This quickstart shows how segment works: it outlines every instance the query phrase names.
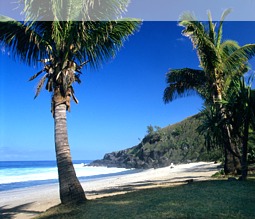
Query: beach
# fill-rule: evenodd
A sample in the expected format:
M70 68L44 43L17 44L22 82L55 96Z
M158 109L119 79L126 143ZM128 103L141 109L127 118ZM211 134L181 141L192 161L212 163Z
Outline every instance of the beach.
M220 169L216 168L220 165L212 162L199 162L194 163L175 165L171 168L170 166L156 169L138 170L134 169L127 172L127 173L94 180L89 180L82 183L87 199L93 199L113 195L121 194L139 189L149 188L163 186L174 186L190 182L191 181L198 181L207 180ZM58 186L58 184L51 184L49 185L43 185L0 192L0 218L10 218L25 219L34 217L54 206L60 204Z

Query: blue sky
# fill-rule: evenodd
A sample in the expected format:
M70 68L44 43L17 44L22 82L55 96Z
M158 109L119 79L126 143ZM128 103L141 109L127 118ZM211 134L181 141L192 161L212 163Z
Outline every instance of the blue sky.
M82 159L87 160L102 158L105 153L119 150L134 146L145 136L148 125L156 125L162 127L173 124L199 112L202 106L202 100L197 97L191 97L179 99L169 104L164 104L162 100L163 92L166 86L165 75L169 68L181 68L185 67L198 68L198 59L189 39L181 35L182 28L177 26L177 22L144 22L139 32L129 38L114 60L109 61L98 70L83 70L82 85L75 85L76 95L80 103L77 105L72 101L71 113L67 113L68 119L69 140L72 156L74 160ZM0 160L55 160L53 119L50 110L51 95L44 90L37 99L33 100L37 81L28 82L29 77L40 70L23 64L10 58L7 53L1 52L0 57L0 70L1 74L0 89ZM242 45L249 43L255 43L255 22L226 22L224 29L224 38L236 40Z

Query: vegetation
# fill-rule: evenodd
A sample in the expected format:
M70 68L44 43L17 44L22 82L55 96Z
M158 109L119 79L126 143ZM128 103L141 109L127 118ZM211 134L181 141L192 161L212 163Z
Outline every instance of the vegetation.
M202 123L202 115L199 114L188 118L178 123L163 128L157 127L159 126L154 127L151 125L147 127L147 134L138 145L127 149L106 154L103 160L98 160L91 163L91 165L118 166L116 167L139 168L155 168L169 165L172 163L183 163L199 161L218 161L222 160L222 155L220 149L216 147L208 151L205 142L205 137L198 132L197 129Z
M231 116L229 116L229 121L227 121L233 128L233 137L235 137L236 141L239 141L242 146L242 178L244 181L247 177L248 167L248 148L250 148L250 152L254 147L254 141L252 145L252 141L251 137L253 134L253 130L255 130L255 90L251 90L252 80L248 81L247 85L243 76L240 80L240 78L233 80L232 79L230 92L227 93L226 98L223 104L228 112L231 112ZM250 139L250 145L249 142L249 137Z
M242 163L243 169L247 169L244 156L247 154L246 144L248 137L244 134L241 140L242 152L240 150L240 141L236 139L235 131L228 121L233 120L232 112L227 110L225 104L223 104L224 100L228 99L227 95L234 87L230 85L234 78L239 78L248 71L247 61L255 55L255 44L248 44L240 47L237 42L230 40L222 41L223 25L223 21L231 10L226 10L223 14L217 29L216 24L212 22L212 18L210 13L208 14L209 20L208 24L197 21L193 14L189 13L182 14L179 25L184 27L183 34L191 39L193 45L197 52L200 63L201 69L193 69L187 68L170 70L167 75L167 80L168 86L165 90L164 95L164 99L166 103L172 101L176 98L187 95L196 94L200 95L205 101L205 119L204 124L199 128L206 136L208 141L214 142L214 145L220 145L223 149L225 163L224 168L226 174L240 173ZM250 126L247 124L246 129Z
M159 129L152 134L146 135L142 141L143 146L141 149L144 154L150 154L154 152L157 152L163 156L159 156L157 162L155 159L155 166L163 160L168 160L168 164L172 163L184 163L198 161L217 161L221 159L221 155L217 149L215 150L208 151L205 145L205 141L204 136L200 135L197 131L197 127L201 124L201 116L202 115L198 114L173 125L168 126L164 128ZM139 151L135 152L139 154Z
M255 217L255 192L254 188L255 184L255 180L249 180L245 182L238 181L212 180L213 181L196 182L184 185L173 187L159 188L142 190L122 195L113 196L89 201L84 204L78 206L62 205L55 207L42 214L38 219L56 219L71 218L75 219L96 218L103 218L107 219L118 218L171 218L222 218L251 219Z
M55 124L55 146L59 180L60 186L60 198L62 203L76 202L80 202L86 199L84 192L76 176L72 162L68 140L66 120L66 110L70 110L70 100L73 99L77 104L78 101L74 94L73 83L77 82L81 83L80 77L82 68L86 63L92 67L98 67L105 61L114 57L123 44L124 40L138 29L140 22L136 20L124 20L108 21L107 16L115 14L116 16L126 8L127 0L117 1L105 0L102 8L95 4L96 10L100 16L104 16L105 21L90 21L81 16L92 16L94 4L98 1L87 1L73 0L66 3L59 1L47 1L30 0L24 2L24 10L27 22L20 22L5 16L0 16L0 43L9 51L12 56L30 65L38 64L39 59L42 63L42 69L29 79L32 80L44 73L37 87L36 98L46 82L46 90L52 93L52 112Z

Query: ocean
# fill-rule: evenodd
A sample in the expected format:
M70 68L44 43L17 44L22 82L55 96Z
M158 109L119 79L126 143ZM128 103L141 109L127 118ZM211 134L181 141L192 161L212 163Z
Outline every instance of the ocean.
M58 177L57 170L56 161L0 161L0 191L6 191L16 189L36 186L41 185L58 183ZM92 161L86 160L77 160L73 162L76 174L80 181L86 181L106 177L125 174L129 172L130 170L122 168L92 167L90 166L84 166L84 164L88 164Z

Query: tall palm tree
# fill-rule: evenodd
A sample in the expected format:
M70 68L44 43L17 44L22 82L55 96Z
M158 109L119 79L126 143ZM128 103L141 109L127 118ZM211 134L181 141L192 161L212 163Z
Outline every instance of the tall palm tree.
M99 66L105 61L115 56L117 51L122 47L124 41L139 28L140 21L136 20L126 19L111 21L74 21L74 14L69 12L75 5L72 4L67 7L61 8L65 15L70 15L72 19L65 19L65 21L54 20L48 21L38 21L37 17L32 17L38 14L31 4L41 2L30 0L25 9L27 16L27 22L20 22L5 16L0 16L0 42L10 51L12 56L19 59L29 65L37 64L39 59L43 66L42 70L30 78L31 81L40 75L43 75L38 85L35 97L37 97L45 83L47 91L52 92L52 110L55 126L55 147L59 179L61 203L80 202L86 200L85 194L82 187L77 178L73 165L68 140L66 118L66 110L70 110L70 101L71 97L77 104L78 101L74 94L73 83L77 82L81 82L80 77L82 68L86 63L95 68ZM111 1L107 0L111 10L118 13L121 9L115 7L116 0ZM40 11L44 7L34 7ZM127 0L119 1L123 3ZM79 12L83 15L83 10ZM89 0L88 2L93 3L93 1ZM70 2L76 2L75 0Z
M187 68L170 70L167 74L167 80L168 86L164 92L164 99L165 103L172 101L178 97L189 95L196 93L200 95L205 101L205 105L214 105L217 109L223 119L227 116L226 110L221 105L221 101L224 96L232 77L237 75L241 76L247 69L247 61L255 55L255 44L250 44L240 47L237 42L230 40L222 41L223 25L224 19L230 12L230 10L226 10L222 15L219 25L216 32L216 24L212 22L212 18L210 13L208 13L209 20L208 24L198 21L192 13L186 13L182 15L180 20L179 25L184 27L182 34L190 38L197 53L200 63L201 69L193 69ZM238 167L240 163L240 153L237 146L232 142L231 133L231 128L225 123L222 130L224 148L226 149L225 158L225 173L235 172L235 168L228 165L235 162ZM229 162L230 158L234 162Z

